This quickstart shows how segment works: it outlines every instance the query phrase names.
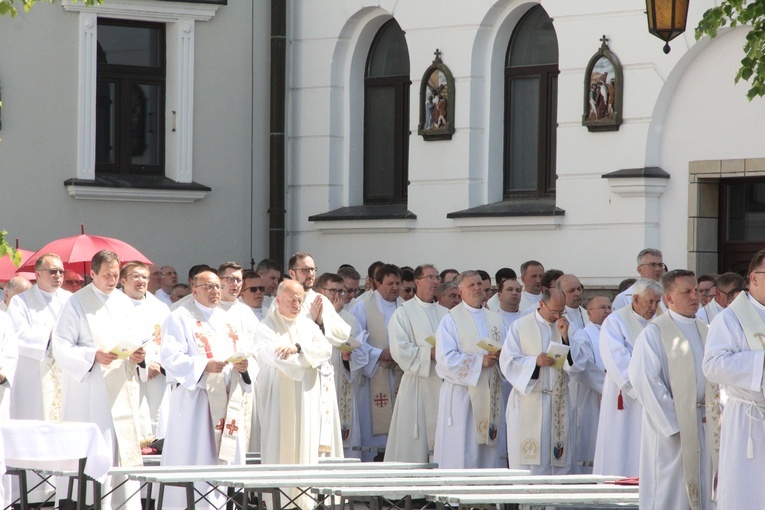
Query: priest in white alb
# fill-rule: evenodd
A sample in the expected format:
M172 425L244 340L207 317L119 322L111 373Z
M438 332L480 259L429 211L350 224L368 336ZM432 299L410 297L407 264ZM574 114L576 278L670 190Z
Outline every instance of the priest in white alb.
M12 401L11 393L16 391L13 382L18 358L17 341L12 322L7 313L0 311L0 424L10 419L9 407ZM11 493L11 476L2 474L0 482L0 503L4 508L8 508L12 500ZM4 473L4 460L0 460L0 467Z
M335 394L327 394L322 384L319 368L331 358L332 347L315 323L301 313L305 291L301 283L287 279L279 285L275 298L276 306L261 323L257 332L257 344L261 369L258 379L258 411L261 418L262 449L260 458L264 464L317 464L320 456L342 457L342 443ZM298 507L305 508L311 503L307 496L300 496ZM327 402L326 395L334 402Z
M603 388L593 470L593 474L614 475L630 477L638 476L640 453L640 442L642 418L642 407L636 399L628 373L628 369L636 339L655 314L660 301L661 286L653 279L640 279L632 287L631 305L615 311L604 320L601 329L599 341L600 354L606 371L606 376Z
M502 398L501 377L497 363L506 331L501 317L496 313L482 308L483 294L481 275L476 271L465 271L456 278L462 302L450 310L441 321L436 332L436 372L443 380L440 392L434 451L434 461L442 468L460 469L505 467L504 454L498 447L498 438L505 425L504 404Z
M710 510L715 508L713 493L717 478L717 459L720 416L719 391L717 385L708 383L703 374L702 365L708 325L694 316L699 306L695 273L681 269L665 273L662 278L662 294L669 311L651 321L637 339L628 371L636 396L643 408L643 417L639 476L640 508L648 510Z
M747 282L739 273L727 272L718 276L714 282L713 291L713 295L709 302L705 305L700 307L697 316L709 325L715 317L732 303L735 298L747 287Z
M599 341L601 326L612 310L610 300L604 296L592 296L586 306L589 322L584 328L577 331L572 335L571 344L572 359L582 370L571 374L570 388L572 393L573 415L572 420L573 436L572 449L573 461L572 472L576 474L592 474L602 393L605 380L605 370L599 348Z
M539 308L532 314L527 315L512 324L508 331L500 356L499 365L502 372L513 387L506 409L508 461L509 468L530 470L532 475L567 474L571 473L571 423L570 400L568 392L569 372L572 366L569 350L569 323L565 316L565 295L558 289L553 288L542 292ZM558 351L550 350L556 345L561 347Z
M63 307L52 336L53 355L64 377L62 385L63 391L62 420L90 422L97 424L107 444L113 450L113 466L133 467L142 465L139 435L135 418L138 413L138 370L145 371L145 352L141 345L149 339L142 329L136 327L134 306L127 296L115 290L119 279L120 261L118 254L103 249L92 258L90 274L93 282L73 294ZM116 508L124 503L129 510L141 508L137 482L129 481L121 476L108 476L103 488L104 508Z
M756 508L765 498L765 440L765 310L765 249L755 253L749 267L748 286L749 292L741 292L735 300L712 321L705 350L703 365L704 373L709 380L724 387L728 397L722 415L717 503L720 509Z
M155 440L164 437L164 430L159 433L160 417L162 406L167 388L166 378L160 363L161 328L170 311L167 305L148 291L148 283L150 276L150 267L143 262L131 261L122 266L120 281L124 294L129 297L135 308L135 326L137 330L142 329L145 336L151 339L144 344L147 368L146 379L139 379L139 409L138 424L142 447L146 446Z
M396 396L403 372L391 355L388 334L388 326L395 310L405 302L399 295L401 277L399 268L392 264L383 264L376 269L374 277L375 290L364 294L357 300L351 311L362 329L365 343L353 353L357 364L363 357L368 363L360 367L358 377L354 376L353 381L361 432L361 447L373 451L363 451L361 458L365 461L379 460L383 457L380 453L386 446Z
M427 264L416 267L414 273L416 292L415 297L406 302L394 312L388 327L389 342L391 355L404 372L395 403L385 454L385 461L414 462L429 462L434 445L439 395L442 381L436 372L435 353L435 333L439 323L448 310L437 303L435 296L440 281L439 272L433 265Z
M28 290L12 297L7 311L13 323L18 341L18 369L15 374L14 397L10 409L11 419L60 421L62 396L60 371L53 359L50 344L53 329L63 306L72 294L62 288L64 267L59 255L50 253L39 257L35 264L36 283ZM43 482L41 477L31 470L26 473L28 488L38 486L27 495L30 503L46 501L55 490L51 479Z
M205 270L194 276L192 292L193 300L174 310L164 323L162 331L161 363L166 372L168 382L175 385L171 392L167 430L162 457L162 466L212 465L245 465L253 394L252 382L257 373L257 364L251 356L253 349L250 341L235 328L219 305L221 290L220 278L211 270ZM180 488L167 487L163 509L186 509L185 491ZM213 492L195 508L219 508L225 501L224 494ZM199 493L206 494L210 489L207 483L199 482L194 487Z

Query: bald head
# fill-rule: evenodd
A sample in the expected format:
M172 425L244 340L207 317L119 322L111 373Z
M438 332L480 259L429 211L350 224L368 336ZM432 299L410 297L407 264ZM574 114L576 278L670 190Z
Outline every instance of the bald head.
M304 285L296 280L285 280L278 286L276 294L277 309L282 316L292 319L298 316L300 312L305 293Z
M554 288L543 291L539 311L540 315L546 320L551 323L556 322L565 312L566 297L561 290Z
M8 306L12 297L25 291L31 288L31 282L26 278L22 276L15 276L6 284L3 290L5 295L4 300L5 305Z
M562 291L565 297L566 305L571 308L578 308L583 303L583 287L579 279L574 274L564 274L557 279L556 288Z

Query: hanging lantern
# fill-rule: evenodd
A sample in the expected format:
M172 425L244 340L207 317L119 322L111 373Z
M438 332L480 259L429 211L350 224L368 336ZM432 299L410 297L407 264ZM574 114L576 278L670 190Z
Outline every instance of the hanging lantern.
M687 15L690 0L646 0L647 17L649 33L657 37L666 43L663 49L665 53L670 53L669 41L681 34L686 30Z

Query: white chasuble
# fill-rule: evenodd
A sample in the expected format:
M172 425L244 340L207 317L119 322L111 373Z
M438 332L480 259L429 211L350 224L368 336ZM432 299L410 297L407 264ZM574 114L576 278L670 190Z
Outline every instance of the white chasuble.
M95 364L94 369L100 368L105 383L111 409L121 466L129 467L142 465L139 437L135 417L138 413L138 388L136 364L127 359L123 360L118 359L107 365ZM89 285L77 292L73 297L79 301L85 314L89 329L97 347L109 351L123 338L134 340L135 333L130 327L131 321L119 316L119 312L111 309L109 300L104 304L96 295L93 286Z
M482 369L476 385L468 389L475 419L475 429L478 443L494 446L496 442L502 407L502 394L498 365ZM455 324L459 338L461 350L466 353L484 354L487 352L477 345L482 339L471 313L465 307L457 306L449 311ZM504 329L501 317L497 314L483 310L483 314L485 319L489 337L496 344L501 344Z

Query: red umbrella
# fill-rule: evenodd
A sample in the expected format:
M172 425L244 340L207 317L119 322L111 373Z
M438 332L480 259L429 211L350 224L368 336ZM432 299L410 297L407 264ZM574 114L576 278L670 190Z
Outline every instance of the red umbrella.
M64 238L53 241L44 246L21 265L19 271L33 270L36 259L47 253L54 253L60 256L65 268L74 270L82 274L87 274L90 269L90 261L95 254L102 250L110 250L118 254L123 262L135 260L150 264L151 261L131 245L117 239L99 236L85 235L84 225L81 225L82 235Z
M14 265L10 256L6 255L0 258L0 282L6 282L17 275L18 268ZM22 265L34 254L31 250L18 249L18 240L17 238L15 249L22 254L21 265ZM35 279L35 275L32 271L31 273L18 273L19 276L23 276L31 280Z

